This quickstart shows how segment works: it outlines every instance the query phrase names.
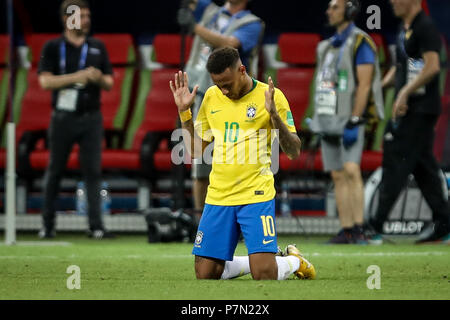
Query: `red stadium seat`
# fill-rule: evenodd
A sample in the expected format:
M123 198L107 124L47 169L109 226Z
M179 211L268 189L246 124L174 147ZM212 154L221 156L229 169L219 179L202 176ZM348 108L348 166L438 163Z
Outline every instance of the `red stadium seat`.
M363 152L361 160L361 169L362 171L371 172L382 166L382 163L383 153L379 151L375 151L367 150Z
M110 91L102 91L101 98L101 110L102 110L104 129L115 129L114 121L121 103L122 95L122 86L124 81L126 70L125 68L113 68L114 86Z
M135 58L134 47L132 36L129 34L95 34L94 38L101 40L104 44L108 53L111 64L116 65L121 65L130 63L134 62Z
M51 111L51 92L43 90L40 86L36 69L31 69L27 76L28 83L28 87L26 92L22 101L22 106L20 116L17 123L16 136L17 141L19 141L25 131L40 130L46 130L49 126Z
M9 37L6 35L1 34L0 37L0 66L8 64L7 63L7 59L9 55Z
M152 80L153 85L147 100L146 115L141 127L137 134L137 138L143 137L146 133L151 131L156 132L166 132L169 134L175 129L178 118L178 112L173 100L173 96L169 86L169 81L172 80L177 69L162 69L153 71ZM168 171L172 168L171 151L166 147L160 147L154 154L153 160L155 170Z
M176 123L178 116L177 108L174 103L172 93L169 86L169 81L173 79L177 69L162 69L156 70L152 73L152 88L147 99L147 109L146 116L144 120L144 125L148 130L155 131L166 131L175 129Z
M380 34L375 33L371 33L369 34L372 39L377 47L378 48L385 48L385 42L382 35Z
M323 163L322 156L320 150L315 153L306 152L302 152L298 159L290 160L284 153L280 153L280 169L289 172L302 170L315 171L323 171ZM382 159L383 155L382 152L374 151L364 151L362 155L361 164L361 170L365 172L371 172L382 166Z
M295 124L299 126L304 116L309 104L310 86L313 80L314 72L314 68L286 68L284 69L279 69L277 72L278 86L285 95L289 103L294 118Z
M155 50L156 61L163 64L170 65L180 65L181 40L181 36L177 34L157 34L154 39L153 45ZM188 36L186 37L185 58L185 63L188 60L192 44L192 37Z
M292 160L289 159L286 154L280 152L279 162L279 166L281 170L286 171L296 171L300 170L319 171L323 170L322 156L320 152L314 151L316 152L302 152L300 156L296 159Z
M321 40L320 35L312 33L282 33L279 38L278 43L280 51L281 61L291 64L307 64L311 65L315 64L316 60L316 48L320 41Z
M36 68L39 62L41 56L42 50L46 42L61 37L61 34L57 33L36 33L30 35L25 38L27 44L30 49L31 53L31 58L32 68Z

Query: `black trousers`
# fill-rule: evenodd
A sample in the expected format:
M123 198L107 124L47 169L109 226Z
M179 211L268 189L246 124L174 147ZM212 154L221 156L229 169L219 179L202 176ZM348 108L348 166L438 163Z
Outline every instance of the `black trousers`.
M52 115L51 121L48 133L50 156L49 164L44 179L44 200L43 217L44 227L48 230L53 229L55 225L55 203L60 187L60 183L65 170L68 158L75 143L78 143L80 148L79 153L80 166L87 192L89 227L92 230L103 229L100 206L101 162L101 151L103 132L103 123L101 111L86 113L81 115L69 112L54 111Z
M425 199L433 212L433 220L439 228L449 228L449 220L450 214L447 199L442 186L442 180L439 175L441 170L433 154L434 136L434 128L438 118L436 115L408 113L405 117L400 118L395 128L391 121L386 128L384 144L383 165L383 173L380 188L378 209L374 218L371 219L371 224L377 231L381 232L382 226L401 191L406 184L409 175L412 173Z

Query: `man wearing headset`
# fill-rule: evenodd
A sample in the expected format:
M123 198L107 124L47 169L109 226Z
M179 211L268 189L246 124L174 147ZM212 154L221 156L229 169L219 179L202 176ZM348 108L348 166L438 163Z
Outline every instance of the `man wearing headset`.
M363 31L355 26L354 21L359 11L360 5L357 0L330 0L327 12L329 24L337 30L332 37L321 42L317 49L317 69L315 81L315 100L314 115L310 126L312 131L322 136L321 145L322 156L325 171L330 172L334 183L337 208L342 229L330 242L338 244L367 243L362 229L363 221L364 193L360 165L361 157L364 144L364 134L365 112L368 106L375 106L379 118L384 117L380 72L376 50L373 40Z

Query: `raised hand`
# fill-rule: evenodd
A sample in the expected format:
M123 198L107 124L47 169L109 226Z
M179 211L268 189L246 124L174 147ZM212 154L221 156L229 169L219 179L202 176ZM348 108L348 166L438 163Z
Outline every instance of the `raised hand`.
M275 88L271 77L269 77L268 80L269 87L267 91L265 91L265 105L266 109L270 115L276 113L276 108L274 98Z
M188 76L186 72L179 71L175 76L174 82L170 80L170 87L174 97L175 103L177 105L179 113L183 112L189 109L194 103L196 94L199 86L196 85L191 93L188 86Z

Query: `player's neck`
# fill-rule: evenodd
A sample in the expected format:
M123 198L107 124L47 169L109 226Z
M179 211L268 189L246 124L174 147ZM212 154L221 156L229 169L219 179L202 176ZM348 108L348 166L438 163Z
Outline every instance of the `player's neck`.
M409 11L402 19L404 23L406 29L408 29L411 25L416 16L420 13L422 9L421 8L420 6L413 6Z
M77 47L81 46L86 40L86 36L84 33L80 33L76 31L69 30L65 30L64 35L67 41Z
M247 73L246 76L245 83L241 91L240 97L238 98L241 98L248 94L253 88L253 80Z
M241 11L246 9L246 5L242 3L240 4L232 4L229 2L228 1L225 5L225 9L232 15L233 15Z
M339 25L338 25L336 29L337 29L337 33L340 34L350 25L350 22L349 21L345 21L343 22Z

